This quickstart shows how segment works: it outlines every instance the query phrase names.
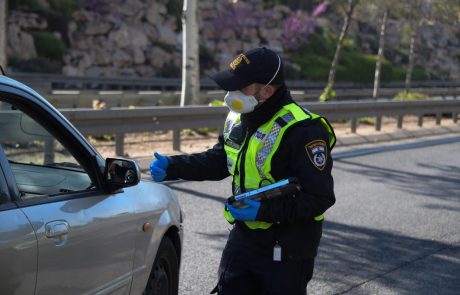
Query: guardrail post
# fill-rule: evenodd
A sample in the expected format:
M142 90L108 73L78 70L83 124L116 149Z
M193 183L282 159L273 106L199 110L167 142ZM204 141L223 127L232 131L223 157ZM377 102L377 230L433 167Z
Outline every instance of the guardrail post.
M440 112L436 113L436 125L440 125L441 123L442 113L438 113Z
M173 150L176 151L180 151L180 130L173 130Z
M403 124L403 115L398 115L397 124L397 128L400 129L402 128Z
M419 114L421 115L418 115L418 120L417 125L420 127L424 126L423 125L423 116L424 118L423 114Z
M123 156L124 154L124 138L125 134L123 133L116 133L115 136L115 154L118 156Z
M357 127L357 118L352 118L351 121L351 131L352 133L356 133Z
M382 116L377 116L376 119L375 126L375 130L377 131L381 131L382 120Z
M54 142L54 138L50 137L48 137L45 139L44 146L44 161L45 165L47 164L51 164L55 162L55 155Z

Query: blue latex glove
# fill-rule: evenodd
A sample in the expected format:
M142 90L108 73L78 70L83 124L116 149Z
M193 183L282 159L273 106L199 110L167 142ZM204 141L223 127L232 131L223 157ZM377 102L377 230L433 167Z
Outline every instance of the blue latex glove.
M245 221L255 221L258 212L261 204L260 202L251 200L243 200L243 202L249 207L241 208L235 208L230 205L231 204L226 204L227 207L231 214L236 220Z
M154 181L159 182L163 181L166 177L166 169L168 168L169 164L169 158L160 154L156 152L155 151L154 155L156 159L151 162L150 169L151 176Z

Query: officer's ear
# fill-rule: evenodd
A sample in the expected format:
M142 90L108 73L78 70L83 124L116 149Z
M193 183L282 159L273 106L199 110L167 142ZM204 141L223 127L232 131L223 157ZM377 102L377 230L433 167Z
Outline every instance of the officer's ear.
M271 85L271 84L266 86L262 89L261 90L261 97L265 100L269 98L274 95L274 94L279 87L278 85Z

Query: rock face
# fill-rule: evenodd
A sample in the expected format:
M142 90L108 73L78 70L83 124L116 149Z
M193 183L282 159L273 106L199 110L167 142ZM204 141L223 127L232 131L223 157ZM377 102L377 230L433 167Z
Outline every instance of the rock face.
M182 35L176 17L172 15L170 6L172 1L164 0L114 0L105 2L104 9L92 9L82 6L73 13L68 25L67 36L62 36L67 43L68 50L63 59L63 73L68 75L91 76L157 76L167 75L179 77L182 60ZM266 9L264 0L244 1L212 0L198 0L199 39L200 51L203 58L200 62L202 73L209 74L226 67L236 55L243 51L260 46L268 46L283 55L285 48L283 42L283 21L293 13L287 6L279 5ZM421 31L419 44L423 44L424 51L419 54L416 63L444 78L451 79L460 78L459 59L460 54L459 29L442 26L426 26ZM48 30L48 25L45 19L35 13L20 11L10 11L8 21L8 56L17 55L24 59L37 57L32 32ZM354 24L351 29L361 36L360 46L364 52L375 54L377 24L369 24L365 27ZM388 26L387 47L397 47L402 39L401 24L391 22ZM327 24L334 31L339 31L342 21L338 15L329 16L320 20L320 24ZM40 0L42 6L50 5L48 0ZM404 56L396 57L394 61L402 60Z

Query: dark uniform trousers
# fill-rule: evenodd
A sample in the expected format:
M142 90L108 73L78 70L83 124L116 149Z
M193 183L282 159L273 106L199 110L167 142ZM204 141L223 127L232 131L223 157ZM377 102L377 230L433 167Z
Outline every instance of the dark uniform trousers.
M227 243L223 252L218 272L219 281L217 286L213 291L220 295L305 295L307 284L312 278L314 265L314 259L277 261L273 261L273 256L268 253L255 250L252 246L242 241L229 240Z

